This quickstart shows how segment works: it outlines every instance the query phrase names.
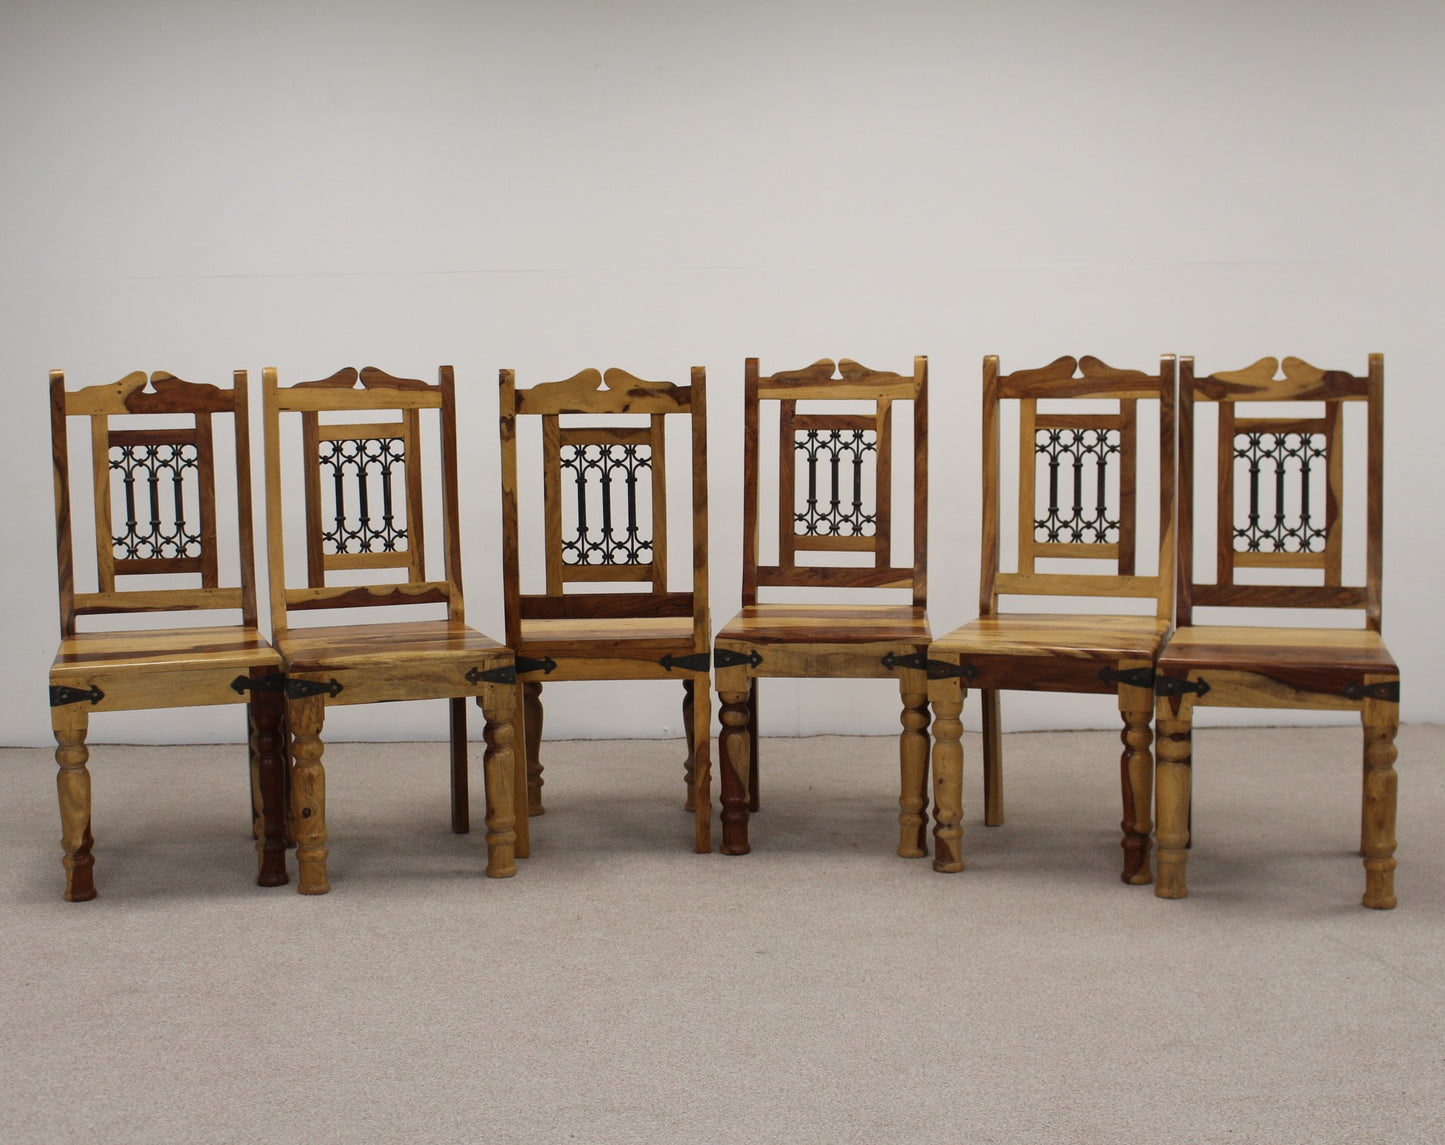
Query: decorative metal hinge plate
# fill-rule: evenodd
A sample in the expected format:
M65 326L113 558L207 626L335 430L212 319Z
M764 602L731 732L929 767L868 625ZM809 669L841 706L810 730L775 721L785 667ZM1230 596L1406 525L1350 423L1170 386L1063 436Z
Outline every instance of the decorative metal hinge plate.
M1153 689L1156 682L1155 669L1151 666L1120 670L1105 667L1098 674L1100 680L1106 684L1118 684L1149 689Z
M66 686L50 685L49 689L50 699L50 706L54 707L66 705L82 701L89 701L93 706L105 697L103 691L93 684L87 691Z
M761 665L763 659L760 653L755 649L747 653L727 649L715 648L712 655L713 666L717 668L724 668L733 667L745 664L755 668Z
M301 699L323 694L335 697L343 690L343 685L333 678L328 682L291 678L287 678L284 689L286 696L290 699Z
M961 678L965 680L971 680L979 674L976 666L971 663L955 664L945 661L928 658L925 652L916 652L898 656L892 653L886 654L881 661L884 667L893 670L901 668L924 670L929 679Z
M282 673L269 673L261 676L250 676L242 675L235 678L229 686L238 694L243 695L248 691L274 693L282 693L286 691L287 677Z
M515 659L515 669L518 674L525 674L541 670L545 674L549 674L557 668L557 662L549 656L540 659L518 655Z
M1393 680L1366 685L1356 682L1345 686L1342 693L1347 697L1353 699L1360 699L1369 698L1398 704L1400 695L1400 680Z
M511 685L517 683L518 671L521 666L521 658L516 665L506 665L486 670L482 670L476 667L471 668L466 674L464 678L474 685L485 682ZM550 672L550 668L544 670Z
M1193 681L1183 678L1156 674L1154 681L1154 693L1159 696L1178 696L1187 693L1191 693L1201 697L1208 693L1211 689L1210 685L1201 677Z
M658 661L659 665L669 672L676 668L687 671L698 672L707 672L712 662L712 656L706 652L699 652L676 657L669 653L665 655Z

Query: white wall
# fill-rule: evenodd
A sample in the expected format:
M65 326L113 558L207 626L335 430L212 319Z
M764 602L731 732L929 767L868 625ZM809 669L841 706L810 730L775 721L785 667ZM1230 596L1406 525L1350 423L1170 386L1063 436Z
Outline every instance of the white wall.
M0 8L0 375L10 411L1 462L7 655L0 667L1 743L50 742L41 683L56 641L45 377L60 366L76 386L158 367L201 381L275 364L289 381L363 363L430 378L441 361L455 364L462 400L469 620L499 632L494 383L500 365L541 381L593 364L675 379L706 364L712 387L713 613L721 625L738 601L741 362L757 354L767 371L838 355L897 370L927 352L933 389L932 619L939 632L971 617L977 585L977 411L980 356L996 351L1009 369L1076 352L1144 366L1164 350L1193 354L1205 372L1285 353L1362 373L1367 351L1386 352L1388 436L1385 633L1403 669L1406 720L1445 719L1445 698L1428 684L1442 632L1434 582L1441 561L1435 325L1441 312L1442 83L1436 58L1445 12L1436 2L1321 2L709 3L116 3L52 2ZM815 686L777 682L768 692L765 732L896 730L895 691L884 682ZM547 734L658 734L677 725L675 687L557 686ZM239 735L240 712L210 711L97 719L93 739L173 740ZM1114 725L1107 700L1015 695L1005 705L1010 727ZM336 713L332 735L437 736L445 724L436 704Z

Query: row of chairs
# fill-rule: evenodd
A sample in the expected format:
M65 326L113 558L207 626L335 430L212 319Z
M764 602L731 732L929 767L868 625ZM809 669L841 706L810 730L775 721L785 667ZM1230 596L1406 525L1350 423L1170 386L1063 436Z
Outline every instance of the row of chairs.
M51 376L62 643L50 675L68 900L95 897L86 730L91 711L247 702L260 884L285 884L287 840L295 842L301 892L328 890L322 730L328 706L427 697L451 700L452 828L468 831L467 699L483 708L488 875L506 877L530 851L529 818L542 813L542 685L559 680L681 679L687 748L684 776L696 851L712 851L709 681L715 675L720 711L721 850L747 853L749 813L759 808L758 681L765 677L895 677L901 692L899 855L926 856L931 702L934 869L962 870L962 706L969 685L982 693L986 823L1003 822L1001 689L1115 694L1121 711L1124 880L1151 882L1150 836L1157 842L1158 895L1182 898L1190 825L1191 710L1206 704L1360 710L1366 733L1361 835L1368 907L1392 907L1398 671L1379 637L1383 363L1372 354L1366 375L1322 371L1294 358L1196 378L1191 358L1162 357L1157 372L1115 369L1089 357L1003 374L993 356L984 363L980 618L935 640L927 620L928 362L919 356L910 374L871 370L847 359L764 376L749 358L745 378L742 610L712 638L708 601L706 375L695 368L688 385L644 380L614 368L520 389L511 370L500 373L503 642L467 627L463 610L455 389L449 366L435 385L366 368L283 387L269 368L262 380L271 641L260 634L254 577L246 373L227 390L156 373L68 392L60 372ZM1364 583L1345 581L1346 404L1365 407ZM1360 609L1364 629L1195 625L1194 606ZM238 584L220 583L215 416L233 420ZM80 616L191 609L238 609L239 625L80 632ZM692 579L681 591L668 571L669 473L691 485ZM84 483L93 490L96 591L76 592L71 511ZM445 606L445 620L337 625L335 610L418 603ZM70 486L68 422L89 417L91 466ZM423 490L441 488L440 572L428 567ZM1213 525L1214 581L1195 583L1195 519ZM1212 431L1217 498L1194 498L1195 461ZM1068 612L1004 612L1002 597L1064 599ZM1145 471L1157 466L1158 526L1137 512ZM1144 601L1133 614L1089 611L1084 599ZM304 537L304 580L287 575L286 543ZM899 604L858 603L850 589L897 590ZM437 462L423 461L423 414L436 421ZM1005 424L1016 431L1016 469L1006 465ZM1006 491L1018 497L1012 535L1002 511ZM299 612L319 612L325 624L293 624ZM1159 727L1157 782L1150 715ZM523 566L542 583L524 593Z

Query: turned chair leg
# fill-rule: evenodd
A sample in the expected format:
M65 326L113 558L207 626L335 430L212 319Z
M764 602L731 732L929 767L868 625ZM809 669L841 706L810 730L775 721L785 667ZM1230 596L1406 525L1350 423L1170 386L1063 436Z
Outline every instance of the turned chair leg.
M513 719L516 694L514 685L493 685L477 698L478 705L482 707L485 721L483 735L485 746L483 761L485 794L486 843L488 853L486 875L495 878L511 877L516 874L517 811L514 787L516 768Z
M965 693L957 677L934 682L929 686L932 698L934 743L932 753L932 774L934 798L934 870L953 874L964 869L961 850L963 808L962 799L963 750L961 740L963 728L961 717Z
M1156 712L1156 854L1157 871L1155 893L1162 898L1177 899L1187 896L1186 873L1187 850L1190 839L1192 763L1192 710L1184 703L1177 714L1170 710L1170 699L1161 699Z
M289 700L287 717L292 736L291 799L297 834L298 892L304 894L324 894L330 890L327 876L327 835L325 819L325 775L321 759L324 749L321 736L325 715L324 696L318 695Z
M1153 792L1153 758L1150 751L1153 735L1150 725L1151 711L1145 710L1122 710L1124 725L1120 737L1124 746L1120 762L1123 809L1121 846L1124 852L1124 863L1121 880L1132 885L1145 885L1152 881L1149 859L1151 824L1150 814Z
M1366 889L1362 899L1363 905L1376 909L1391 909L1397 904L1393 882L1396 865L1396 815L1398 778L1394 766L1398 753L1394 742L1398 728L1398 704L1366 699L1363 715L1364 731L1363 855L1366 874Z
M903 708L900 719L904 730L900 735L900 779L899 818L900 840L897 852L900 857L917 858L927 856L926 833L927 784L929 741L927 731L929 723L926 673L915 669L905 669L900 674L900 691Z
M693 679L687 679L683 681L682 717L686 746L686 757L684 763L685 798L684 809L688 812L695 812L696 808L694 793L696 757L696 749L694 741L695 721L695 685Z
M467 703L465 697L449 699L450 729L451 820L453 833L464 834L470 832L467 721Z
M529 816L538 816L546 813L542 798L543 776L543 766L540 759L540 750L544 717L541 697L543 686L540 682L528 681L523 684L524 717L523 721L525 736L527 810Z
M91 783L87 765L89 754L85 741L88 725L88 712L83 702L52 708L52 725L57 744L55 756L58 765L57 786L62 827L63 866L66 873L65 900L74 902L87 901L97 897L93 877L93 838L91 832Z
M753 677L749 682L748 705L749 718L747 727L749 743L748 812L755 813L760 810L760 788L758 700L759 682L758 677Z
M985 826L998 826L1004 823L1004 802L1002 764L1002 733L999 691L995 689L980 691L985 821Z
M722 853L730 855L745 855L751 850L748 840L748 806L749 794L747 786L751 755L748 727L749 715L748 692L720 692L721 709L720 718L722 727L719 737L721 795Z
M696 853L710 853L712 849L712 823L710 741L711 696L707 678L704 674L695 684L692 694L693 702L692 725L689 731L690 755L693 761L691 795L695 824L694 848Z
M289 881L286 866L287 845L285 803L284 711L286 702L280 693L252 690L248 708L250 726L251 766L260 831L256 839L258 870L257 885L269 887L284 885Z
M249 775L251 799L251 832L253 841L259 844L264 839L264 815L258 752L255 744L256 718L254 698L247 704L247 737L249 748Z

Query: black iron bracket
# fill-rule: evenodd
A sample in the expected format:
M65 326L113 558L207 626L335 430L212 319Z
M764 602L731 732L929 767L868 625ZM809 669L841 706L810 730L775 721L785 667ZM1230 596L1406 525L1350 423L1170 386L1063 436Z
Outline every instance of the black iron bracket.
M515 671L521 675L541 670L545 675L554 671L558 666L557 662L549 656L540 659L518 655L515 659Z
M712 654L713 667L724 668L733 667L745 664L755 668L761 665L763 658L761 654L755 649L747 653L727 649L715 648Z
M57 707L88 700L93 706L105 697L103 691L93 684L87 691L66 686L50 685L49 689L50 699L50 706Z
M659 665L669 672L676 668L686 671L699 672L707 672L712 662L712 656L706 652L699 652L676 657L671 654L666 654L658 661Z
M970 681L978 675L978 668L971 663L953 664L949 662L930 658L923 651L898 656L892 653L886 654L881 660L882 665L890 670L901 668L924 670L929 679L940 679L959 678Z
M1106 684L1116 684L1149 689L1154 689L1156 682L1155 669L1151 666L1120 670L1109 668L1102 669L1098 674L1099 679Z
M297 700L323 694L335 697L343 690L343 685L333 678L329 682L325 682L293 678L287 678L284 687L284 692L288 699Z
M1393 680L1368 685L1356 682L1346 685L1343 689L1343 694L1349 699L1360 699L1369 698L1398 704L1400 696L1400 680Z
M286 692L287 678L283 673L270 673L257 677L243 675L236 677L231 683L230 687L239 695L244 695L248 690L253 692L282 693Z
M520 660L518 666L506 665L491 669L484 670L474 667L467 672L464 678L473 685L484 682L512 685L516 683L520 664Z
M1211 689L1210 685L1201 677L1191 681L1186 678L1174 677L1156 673L1154 681L1154 693L1159 696L1178 696L1187 693L1191 693L1201 697L1208 693Z

